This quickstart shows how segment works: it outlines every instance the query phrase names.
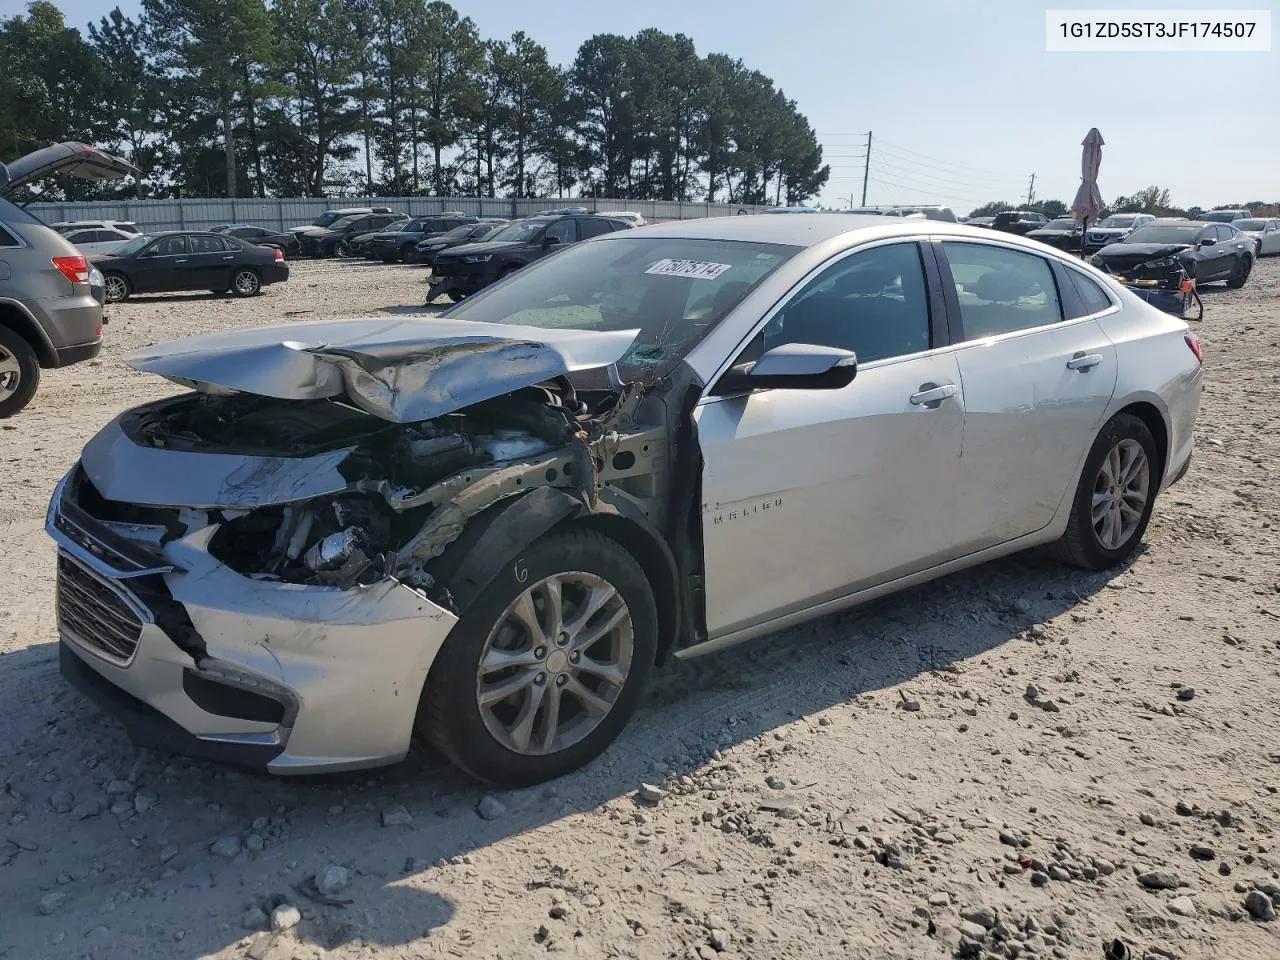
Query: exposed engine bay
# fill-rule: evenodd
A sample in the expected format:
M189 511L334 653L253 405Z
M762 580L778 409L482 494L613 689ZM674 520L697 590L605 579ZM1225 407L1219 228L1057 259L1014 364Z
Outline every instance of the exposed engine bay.
M671 377L661 383L581 392L563 376L420 423L391 423L337 400L281 400L246 394L196 392L138 407L122 417L119 427L132 443L144 449L289 460L336 453L345 489L323 496L238 508L132 509L141 518L167 514L160 543L213 525L208 552L239 574L258 580L352 588L392 578L449 607L454 601L433 566L475 516L500 503L546 487L573 500L576 514L623 513L671 537L673 479L672 432L688 421L690 391L674 389ZM682 512L675 526L684 529L697 511ZM683 472L696 484L697 466ZM680 497L691 504L697 497L687 492Z

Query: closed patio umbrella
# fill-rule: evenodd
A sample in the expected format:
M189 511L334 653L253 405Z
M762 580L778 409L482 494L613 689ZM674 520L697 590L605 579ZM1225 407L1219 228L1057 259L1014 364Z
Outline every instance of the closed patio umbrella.
M1099 217L1103 209L1103 203L1098 186L1097 179L1101 161L1102 147L1105 141L1097 128L1091 128L1082 142L1082 181L1075 196L1071 208L1073 215L1082 222L1082 240L1089 221Z

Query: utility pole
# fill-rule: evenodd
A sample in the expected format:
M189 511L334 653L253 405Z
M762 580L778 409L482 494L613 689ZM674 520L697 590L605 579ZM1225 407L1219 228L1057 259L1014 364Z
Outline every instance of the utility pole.
M862 205L866 206L866 198L869 173L869 166L871 151L872 135L872 131L868 131L864 169L864 177L862 191Z
M1033 172L1030 176L1027 200L1027 205L1030 206L1034 200L1034 183L1037 175Z

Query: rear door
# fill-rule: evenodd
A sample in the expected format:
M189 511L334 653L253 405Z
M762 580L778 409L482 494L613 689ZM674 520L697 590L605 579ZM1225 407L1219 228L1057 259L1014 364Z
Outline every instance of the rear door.
M219 292L229 289L235 253L220 236L195 234L189 237L190 250L188 267L190 280L190 289L207 290Z
M1115 308L1110 297L1089 277L1081 275L1094 305L1086 306L1070 275L1060 275L1072 287L1062 292L1051 260L1028 251L982 240L937 241L965 402L964 450L953 504L963 551L968 554L1038 531L1049 523L1066 494L1075 488L1077 463L1098 432L1117 380L1116 351L1096 318Z
M177 234L162 237L140 253L136 259L131 283L136 293L174 291L191 289L192 276L188 270L189 256L187 235Z

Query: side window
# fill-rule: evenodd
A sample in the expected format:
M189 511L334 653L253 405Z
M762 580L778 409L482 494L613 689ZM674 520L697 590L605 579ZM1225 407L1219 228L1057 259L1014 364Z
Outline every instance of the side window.
M1080 272L1072 269L1064 269L1065 273L1084 306L1084 312L1081 316L1091 316L1109 309L1113 304L1111 300L1096 281Z
M96 231L78 231L67 235L66 239L73 244L94 242L96 235Z
M579 226L584 240L593 237L605 234L610 232L610 226L609 221L602 219L597 219L585 218L579 221Z
M1232 229L1227 226L1221 225L1216 228L1217 241L1222 242L1232 240L1233 234Z
M149 257L180 256L187 254L188 250L187 237L183 235L164 237L147 250L145 255Z
M373 228L373 222L371 219L366 218L353 221L349 224L347 230L352 233L361 233Z
M221 238L214 236L191 236L190 241L191 253L195 255L208 254L217 254L225 252L226 248Z
M929 309L919 247L914 243L895 243L852 254L827 268L804 287L764 328L763 350L792 342L833 347L853 351L862 363L924 351L930 347Z
M16 237L11 234L6 228L0 225L0 247L18 247L19 243Z
M967 340L981 339L1062 321L1063 313L1049 263L1039 256L992 245L944 241L943 245L959 302L964 335Z
M573 219L564 219L553 223L546 229L546 236L551 237L557 237L561 242L566 244L575 242L577 237Z

